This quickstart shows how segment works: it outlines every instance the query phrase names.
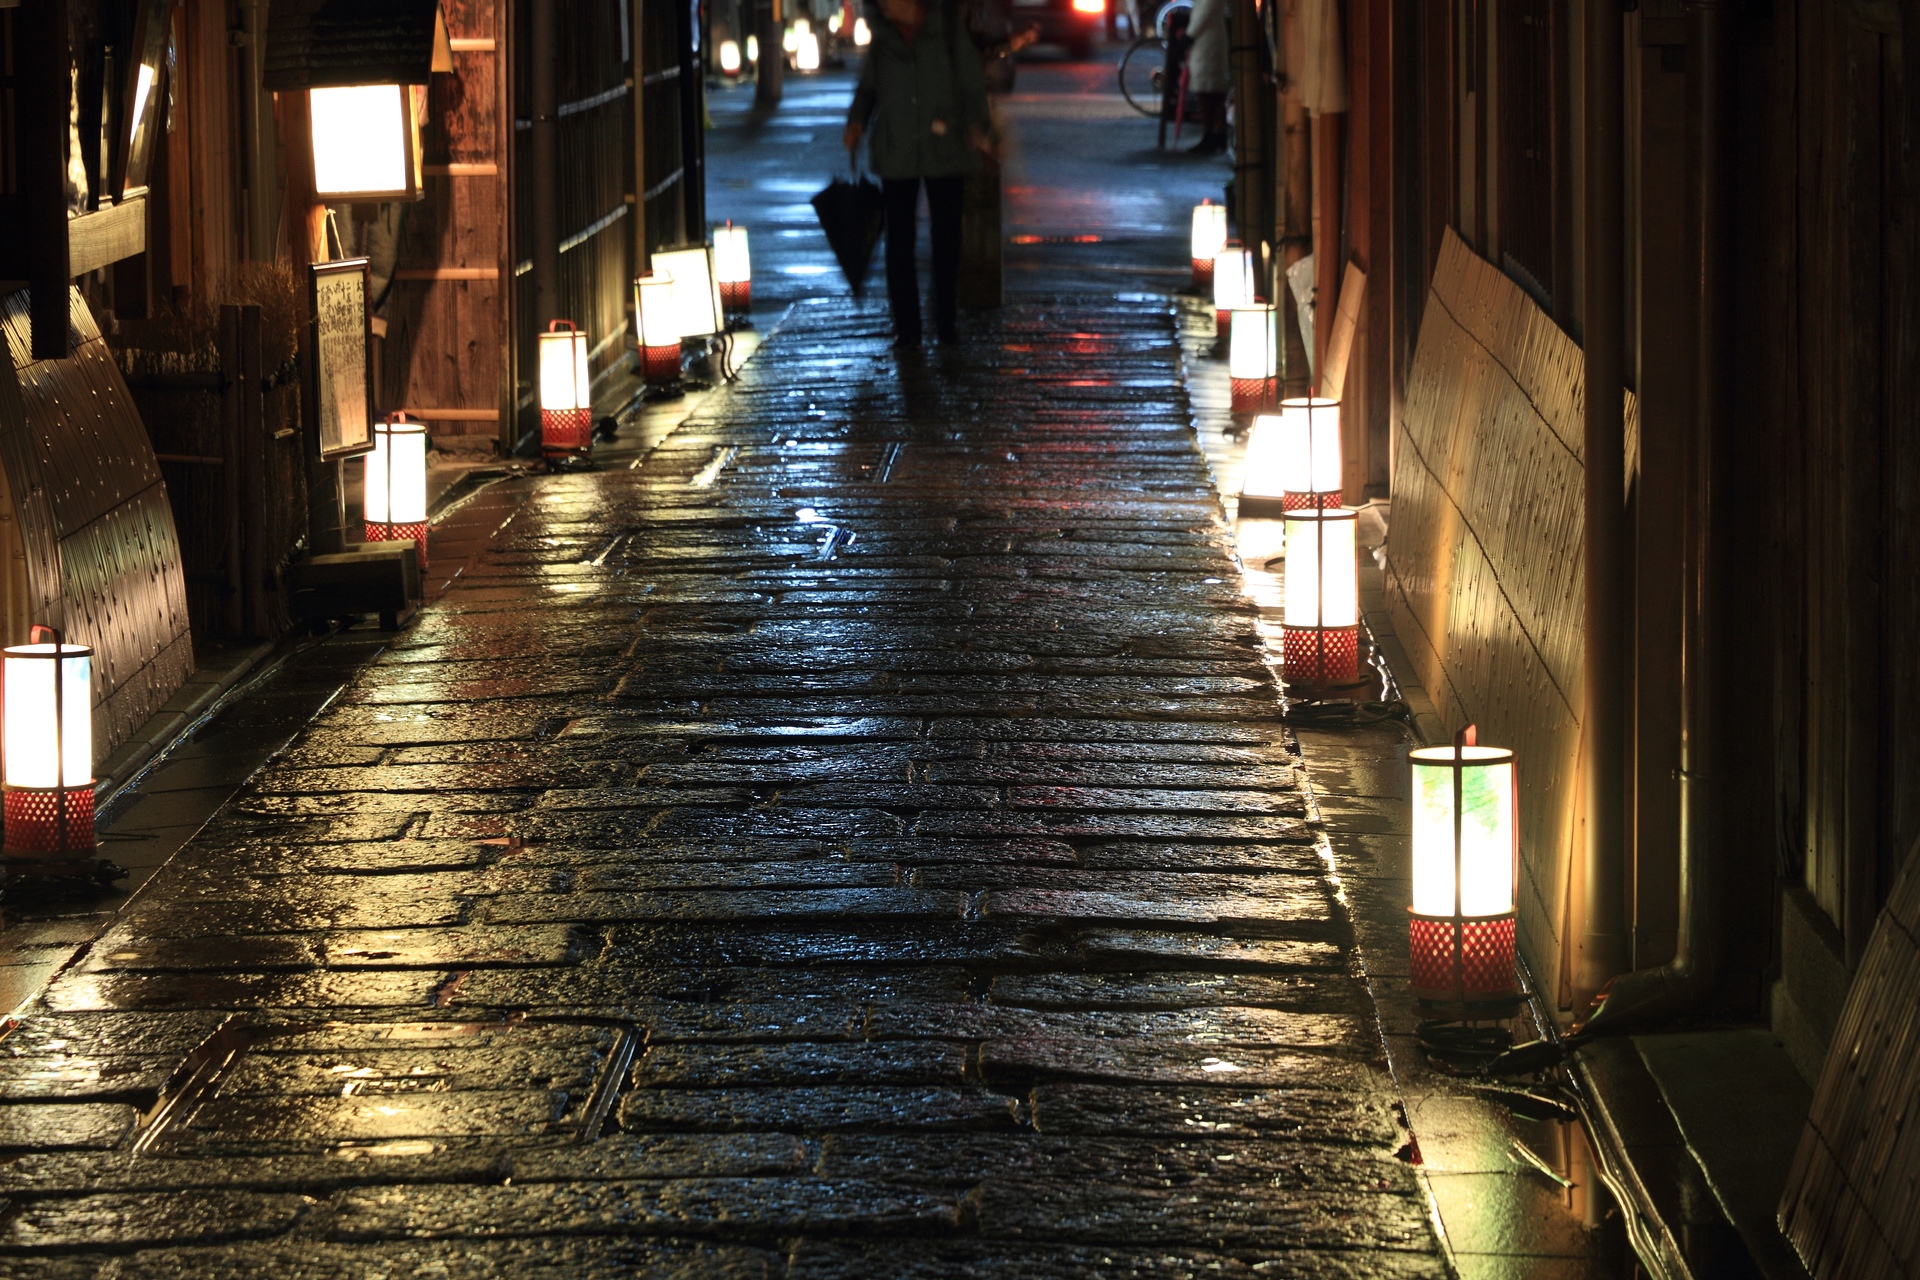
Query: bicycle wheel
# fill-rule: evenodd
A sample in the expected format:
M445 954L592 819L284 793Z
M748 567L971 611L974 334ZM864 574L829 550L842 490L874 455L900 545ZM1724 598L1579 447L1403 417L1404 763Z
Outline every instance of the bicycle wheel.
M1168 28L1171 17L1177 12L1191 12L1194 0L1170 0L1156 12L1153 24L1154 34L1164 45L1168 38Z
M1146 117L1159 117L1161 110L1161 95L1158 83L1165 51L1159 41L1150 36L1134 41L1123 58L1118 71L1119 86L1129 105Z

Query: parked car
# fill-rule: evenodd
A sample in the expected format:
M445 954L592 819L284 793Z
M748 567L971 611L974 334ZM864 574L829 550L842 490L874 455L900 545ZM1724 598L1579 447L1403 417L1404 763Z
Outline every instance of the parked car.
M1093 42L1107 24L1108 5L1121 0L1010 0L1012 22L1016 28L1031 24L1038 27L1040 41L1065 47L1073 58L1082 59L1091 55Z

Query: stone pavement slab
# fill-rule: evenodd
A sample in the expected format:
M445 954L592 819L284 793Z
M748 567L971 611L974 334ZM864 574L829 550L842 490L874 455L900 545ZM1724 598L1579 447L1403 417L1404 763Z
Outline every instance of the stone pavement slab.
M733 386L633 468L501 481L485 490L486 535L432 605L197 836L0 1041L0 1274L366 1276L1444 1275L1426 1202L1407 1165L1375 1012L1357 970L1259 636L1191 428L1172 316L1164 301L1061 298L1013 306L957 348L896 357L873 316L836 304L800 305Z

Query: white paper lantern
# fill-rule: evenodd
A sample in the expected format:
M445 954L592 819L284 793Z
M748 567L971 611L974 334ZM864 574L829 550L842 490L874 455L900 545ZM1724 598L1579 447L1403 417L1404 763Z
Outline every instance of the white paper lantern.
M1191 223L1191 254L1194 288L1203 290L1211 285L1214 259L1226 246L1228 235L1227 210L1224 205L1215 205L1208 199L1193 208Z
M1422 1000L1458 1003L1509 1001L1518 995L1515 959L1515 874L1518 862L1518 793L1514 752L1478 744L1474 726L1466 727L1451 746L1416 749L1410 752L1413 875L1410 935L1411 986Z
M590 449L592 426L592 381L590 373L588 335L569 320L553 320L547 331L539 335L539 387L542 429L542 453L549 457L585 455Z
M672 277L678 338L685 339L706 337L723 331L725 327L724 307L714 269L711 246L700 243L653 251L651 260L654 271Z
M55 629L37 625L30 628L30 643L4 649L4 806L6 854L16 872L44 862L54 868L72 867L76 858L91 855L96 848L92 735L91 648L65 642Z
M1312 507L1284 512L1286 566L1283 594L1283 665L1288 681L1313 686L1352 683L1358 679L1358 611L1357 512L1351 509Z
M1231 383L1231 410L1237 414L1256 414L1272 410L1277 396L1278 374L1278 345L1277 312L1271 304L1255 303L1235 309L1232 315L1229 343L1229 371Z
M413 86L395 83L308 89L314 193L322 201L331 203L412 201L424 198L420 170L420 141Z
M1316 506L1339 507L1343 481L1339 401L1317 397L1283 399L1279 413L1259 415L1251 429L1242 467L1242 483L1238 512L1241 517L1273 518L1287 510Z
M428 564L427 473L428 437L424 425L395 413L373 427L373 449L364 455L363 500L365 542L415 541L421 568Z
M679 380L681 365L681 342L673 276L657 268L635 280L635 311L638 328L643 378L653 385L665 385Z

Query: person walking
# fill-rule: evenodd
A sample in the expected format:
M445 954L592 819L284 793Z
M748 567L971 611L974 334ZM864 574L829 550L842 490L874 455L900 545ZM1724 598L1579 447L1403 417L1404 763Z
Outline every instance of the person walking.
M991 154L991 120L980 59L953 0L878 0L879 14L850 109L843 141L852 153L867 139L871 169L882 179L885 207L887 290L897 346L916 346L923 340L916 260L917 220L920 188L925 187L929 214L934 328L942 342L957 338L957 289L965 176L974 168L976 152Z
M1187 30L1192 42L1188 65L1188 89L1200 102L1204 136L1190 151L1199 154L1217 154L1226 151L1228 143L1227 103L1230 75L1226 0L1195 0Z

